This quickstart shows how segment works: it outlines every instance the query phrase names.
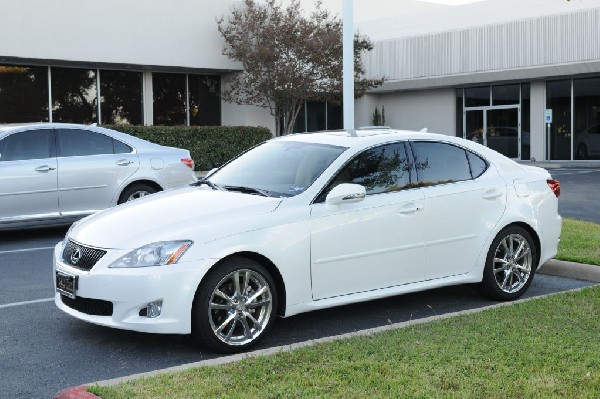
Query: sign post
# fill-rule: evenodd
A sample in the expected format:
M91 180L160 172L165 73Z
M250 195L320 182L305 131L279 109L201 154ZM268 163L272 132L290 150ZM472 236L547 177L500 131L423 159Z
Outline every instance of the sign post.
M353 11L353 0L343 0L343 125L344 129L352 132L354 129L354 34Z
M551 140L551 126L553 118L553 116L552 109L545 109L545 122L547 127L546 148L547 149L546 154L546 160L550 160L551 150L551 144L550 146Z

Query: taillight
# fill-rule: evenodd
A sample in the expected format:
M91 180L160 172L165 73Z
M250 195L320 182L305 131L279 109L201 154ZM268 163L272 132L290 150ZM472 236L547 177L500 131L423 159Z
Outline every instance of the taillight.
M547 180L547 183L550 188L557 198L560 196L561 192L560 186L560 182L557 180Z
M183 163L191 169L193 170L194 168L194 163L193 159L189 158L182 158L181 161Z

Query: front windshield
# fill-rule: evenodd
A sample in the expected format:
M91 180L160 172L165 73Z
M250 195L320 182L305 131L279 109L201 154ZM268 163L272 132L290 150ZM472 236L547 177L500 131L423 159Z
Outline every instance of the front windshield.
M241 187L261 190L270 196L279 197L290 197L301 193L307 189L340 154L345 151L347 147L292 141L280 141L276 140L267 142L245 153L207 178L212 182L225 189L232 189Z

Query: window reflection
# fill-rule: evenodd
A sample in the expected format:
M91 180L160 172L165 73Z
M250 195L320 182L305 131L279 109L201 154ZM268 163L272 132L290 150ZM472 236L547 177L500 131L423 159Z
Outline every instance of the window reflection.
M190 125L207 126L217 126L221 124L220 115L220 100L218 94L211 91L211 86L215 91L219 92L220 88L220 78L203 75L195 75L189 74L188 79L190 110ZM207 85L207 80L210 85Z
M100 74L101 116L101 124L140 125L143 123L142 76L141 72L102 70Z
M571 160L571 80L563 80L561 81L547 82L547 108L553 110L553 122L551 125L551 136L550 140L551 146L549 159L554 160Z
M31 67L4 65L0 65L0 123L43 122L47 122L49 118L48 107L48 67Z
M186 74L158 73L154 73L152 77L153 83L153 105L154 125L163 125L167 126L180 125L186 125Z
M52 114L53 122L77 123L86 124L97 123L97 90L96 71L89 69L63 68L51 68L52 77L51 81L52 95Z
M575 159L600 159L600 78L592 78L590 79L577 79L573 81L575 98L574 139L574 153Z

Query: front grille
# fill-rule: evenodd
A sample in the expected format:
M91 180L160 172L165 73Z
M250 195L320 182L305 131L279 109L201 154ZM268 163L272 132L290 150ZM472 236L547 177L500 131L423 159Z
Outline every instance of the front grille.
M99 316L112 316L113 312L113 303L109 301L79 297L72 299L61 294L61 299L63 304L70 308L82 313L90 315Z
M91 270L94 266L106 253L106 251L94 248L84 246L69 240L66 245L63 251L62 256L64 262L78 269L87 271Z

